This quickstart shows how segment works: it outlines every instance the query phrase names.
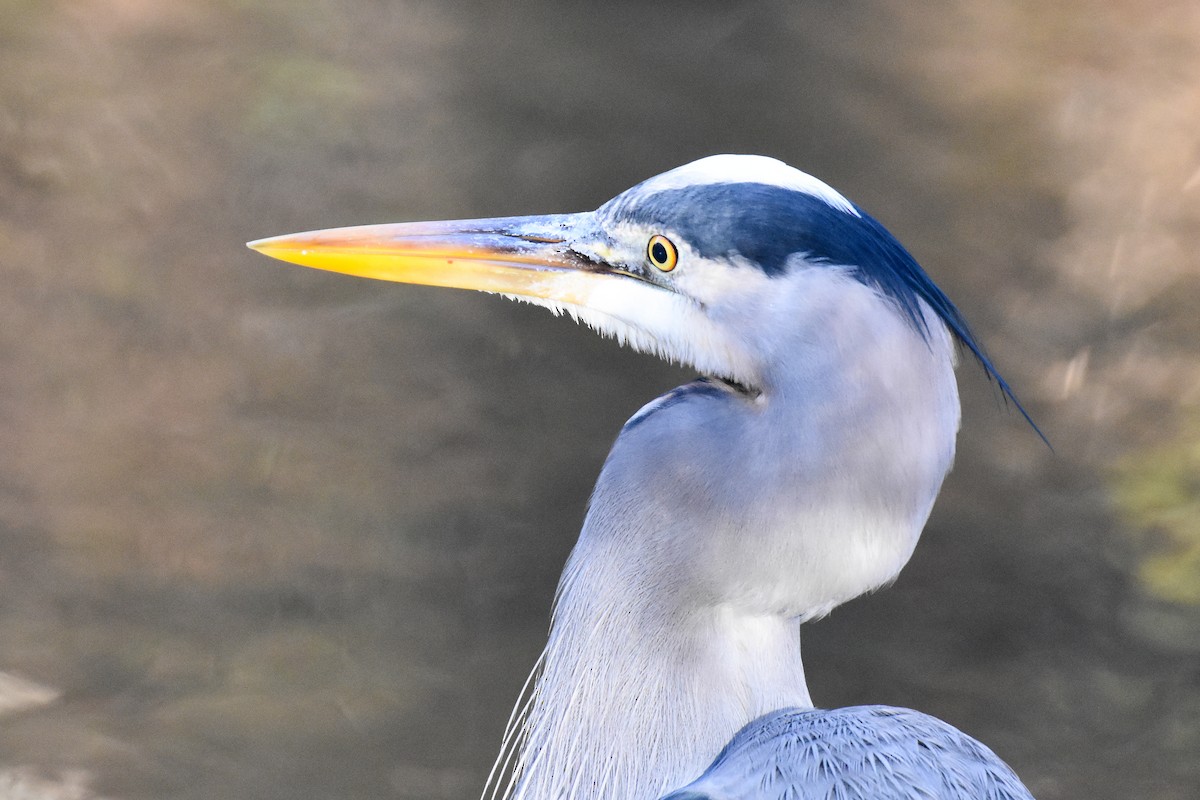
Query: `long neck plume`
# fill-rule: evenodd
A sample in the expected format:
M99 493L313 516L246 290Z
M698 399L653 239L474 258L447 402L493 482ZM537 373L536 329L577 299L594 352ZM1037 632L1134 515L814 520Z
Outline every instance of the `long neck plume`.
M617 559L585 529L562 580L549 641L538 666L528 700L512 723L500 763L513 758L510 786L498 788L513 800L590 799L651 800L698 775L726 741L746 722L775 708L811 705L800 656L799 622L774 615L751 615L728 605L683 604L649 591L647 566Z

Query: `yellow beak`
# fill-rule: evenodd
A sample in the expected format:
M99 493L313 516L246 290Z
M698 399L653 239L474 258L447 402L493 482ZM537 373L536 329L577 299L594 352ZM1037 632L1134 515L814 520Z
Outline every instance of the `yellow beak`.
M585 306L597 281L605 283L620 274L573 251L568 243L588 214L568 214L525 217L373 225L313 231L248 242L249 247L273 258L310 267L364 277L408 283L476 290Z

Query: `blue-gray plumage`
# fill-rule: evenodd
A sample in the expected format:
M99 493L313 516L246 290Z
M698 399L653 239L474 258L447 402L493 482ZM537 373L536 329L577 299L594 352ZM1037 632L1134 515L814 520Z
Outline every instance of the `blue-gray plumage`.
M960 312L908 252L879 222L856 206L848 209L836 206L817 196L769 184L730 182L663 190L647 198L619 196L598 211L614 222L629 222L671 228L704 258L740 259L773 276L786 276L794 255L801 254L807 263L846 267L854 277L892 299L919 330L926 332L920 301L924 301L970 352L1037 433L1046 440L1005 379L994 367Z
M647 404L621 430L599 477L579 539L561 578L549 638L511 721L490 784L502 800L651 800L677 789L672 800L830 798L845 800L1013 800L1029 796L1000 759L963 733L918 712L874 707L825 711L812 708L800 654L800 623L893 580L912 553L953 457L960 413L954 370L956 341L973 353L1003 392L1025 413L948 298L885 228L827 185L772 158L715 155L652 178L589 213L376 226L301 234L253 243L261 251L297 263L377 278L497 292L566 313L636 349L689 365L703 376Z
M812 709L781 709L754 720L734 736L704 773L691 783L665 796L664 800L860 800L1031 800L1031 795L1012 770L988 748L945 722L914 710L884 706L858 706L830 710Z

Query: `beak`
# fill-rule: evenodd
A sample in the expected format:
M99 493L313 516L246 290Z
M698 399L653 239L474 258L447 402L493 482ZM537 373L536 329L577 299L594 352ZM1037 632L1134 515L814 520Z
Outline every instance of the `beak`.
M555 313L567 312L577 320L639 351L691 365L703 373L724 376L747 386L760 384L739 340L731 339L725 327L714 322L702 304L675 289L652 281L636 267L608 261L614 249L591 212L573 214L360 226L293 234L250 242L247 246L268 256L301 265L375 279L497 293L547 307Z
M293 234L249 242L248 247L271 257L309 267L376 279L514 295L529 299L584 306L598 284L607 284L621 274L572 250L569 242L577 237L591 215L587 213L470 220L369 225Z

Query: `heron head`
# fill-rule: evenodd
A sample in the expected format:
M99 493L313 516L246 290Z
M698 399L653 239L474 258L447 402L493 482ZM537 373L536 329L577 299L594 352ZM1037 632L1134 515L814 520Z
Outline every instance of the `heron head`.
M618 195L594 212L460 221L375 225L310 232L255 241L249 247L285 261L373 278L494 292L566 313L625 344L753 389L769 383L782 328L805 328L802 336L819 340L822 325L840 314L888 314L924 340L933 325L943 325L973 353L1009 398L1013 394L989 362L957 310L909 254L880 224L824 183L775 159L745 155L720 155L701 159L650 179ZM845 301L848 286L873 303L856 311Z

